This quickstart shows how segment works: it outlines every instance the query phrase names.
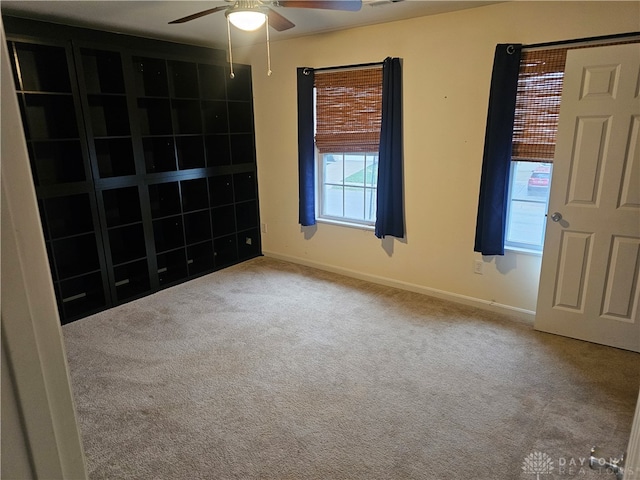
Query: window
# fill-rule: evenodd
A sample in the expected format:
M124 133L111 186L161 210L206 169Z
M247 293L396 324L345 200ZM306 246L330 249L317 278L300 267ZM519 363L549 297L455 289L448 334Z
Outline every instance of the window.
M319 218L323 219L371 226L375 224L376 214L378 167L378 156L381 122L382 84L382 67L317 72L315 76L315 142L318 160L316 193Z
M374 224L374 235L382 240L388 236L405 238L403 187L402 59L389 57L379 64L355 65L348 67L314 69L307 67L297 67L298 133L299 224L305 227L315 225L317 218L337 218L323 212L324 206L320 200L324 189L333 188L324 195L339 192L343 195L337 200L349 204L352 192L359 192L365 197L362 203L359 195L353 195L362 205L362 219L350 219L351 212L361 209L343 205L340 220L347 223ZM370 193L371 200L375 192L376 207L365 208ZM355 172L346 171L352 163L363 165ZM336 160L342 167L331 168ZM332 202L323 202L330 207Z
M552 170L552 164L523 161L513 161L510 172L509 199L507 210L507 227L505 245L509 247L528 250L541 251L543 246Z
M319 154L319 183L318 194L321 218L337 220L346 220L353 223L360 223L368 225L374 225L376 218L376 195L378 171L378 152L352 153L342 153L331 153Z
M595 45L590 44L543 50L522 50L522 45L500 44L496 45L491 81L476 228L474 243L474 251L487 255L503 255L505 247L542 251L544 232L547 223L545 217L550 187L552 183L552 172L563 82L566 53L569 48L586 48ZM627 40L608 44L636 42Z
M555 147L566 56L566 49L550 49L546 50L523 51L520 63L514 123L512 159L510 175L505 246L542 252L546 223L546 218L552 174L552 165Z

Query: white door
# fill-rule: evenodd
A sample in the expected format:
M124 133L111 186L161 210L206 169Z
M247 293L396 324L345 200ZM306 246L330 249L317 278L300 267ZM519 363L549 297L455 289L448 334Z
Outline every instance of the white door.
M570 50L567 57L547 222L535 323L535 329L634 351L640 351L639 297L640 291L640 44L610 46Z

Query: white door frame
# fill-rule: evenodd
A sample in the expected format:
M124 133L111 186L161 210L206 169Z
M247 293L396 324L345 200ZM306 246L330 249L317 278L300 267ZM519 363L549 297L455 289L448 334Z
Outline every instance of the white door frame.
M629 441L625 464L624 480L640 480L640 392L637 400L635 414Z
M24 134L9 59L3 25L0 18L1 124L0 178L1 184L1 260L0 264L2 357L3 361L2 378L3 399L9 399L8 406L2 405L2 451L12 453L2 457L2 477L10 478L37 478L60 479L86 479L87 475L79 430L77 425L61 329L32 179Z

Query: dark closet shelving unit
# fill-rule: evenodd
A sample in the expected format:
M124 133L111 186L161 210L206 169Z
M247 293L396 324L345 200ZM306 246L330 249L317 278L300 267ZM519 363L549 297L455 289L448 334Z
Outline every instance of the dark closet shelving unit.
M98 212L89 164L86 132L77 104L78 95L77 86L72 80L73 57L70 45L63 43L36 44L10 41L9 46L14 62L13 67L34 182L38 192L38 202L54 287L61 319L74 318L106 308L109 302L105 264Z
M261 255L250 66L237 65L232 81L221 51L10 17L3 17L21 111L43 229L61 320L65 323L234 264Z

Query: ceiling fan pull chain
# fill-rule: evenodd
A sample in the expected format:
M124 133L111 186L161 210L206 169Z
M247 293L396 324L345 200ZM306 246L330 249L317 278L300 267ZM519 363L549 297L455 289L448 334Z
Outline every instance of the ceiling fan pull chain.
M269 30L269 17L270 16L266 15L266 23L265 21L266 29L266 36L267 58L267 64L268 70L266 75L271 76L272 72L271 67L270 47Z
M233 71L233 67L232 48L231 40L230 25L229 18L228 16L226 17L227 23L228 42L229 48L229 55L230 73L230 77L231 79L235 78L235 75Z

